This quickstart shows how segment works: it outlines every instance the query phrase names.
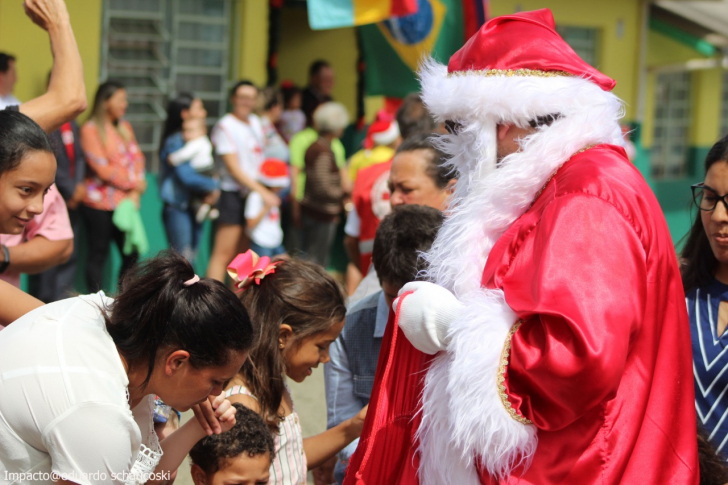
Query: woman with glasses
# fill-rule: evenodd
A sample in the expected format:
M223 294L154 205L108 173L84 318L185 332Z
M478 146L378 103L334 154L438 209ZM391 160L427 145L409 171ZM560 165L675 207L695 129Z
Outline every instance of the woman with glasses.
M728 323L728 135L715 144L706 157L704 182L692 186L693 200L699 210L682 253L682 277L690 319L695 383L696 407L698 422L704 429L710 442L723 457L728 457L728 334L725 330Z

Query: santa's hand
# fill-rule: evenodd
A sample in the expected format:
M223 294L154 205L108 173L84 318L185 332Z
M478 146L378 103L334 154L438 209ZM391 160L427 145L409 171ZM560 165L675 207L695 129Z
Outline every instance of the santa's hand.
M444 288L429 282L412 282L405 285L399 292L399 297L393 303L393 308L398 314L398 323L407 338L414 347L427 354L433 354L446 349L449 342L448 333L451 323L464 311L464 305L449 291Z

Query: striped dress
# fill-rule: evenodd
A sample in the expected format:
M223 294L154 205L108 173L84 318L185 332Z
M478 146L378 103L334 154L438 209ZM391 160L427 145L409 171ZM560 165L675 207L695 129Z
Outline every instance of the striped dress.
M292 413L284 418L279 427L279 433L274 435L275 451L275 456L271 463L269 485L307 485L307 462L303 447L302 431L299 419L294 407ZM245 386L234 386L226 391L226 397L241 394L249 396L257 400Z
M695 397L695 403L698 420L709 436L709 440L723 457L728 457L728 331L718 336L718 309L721 301L728 301L728 286L715 279L710 285L690 291L686 297L691 330Z

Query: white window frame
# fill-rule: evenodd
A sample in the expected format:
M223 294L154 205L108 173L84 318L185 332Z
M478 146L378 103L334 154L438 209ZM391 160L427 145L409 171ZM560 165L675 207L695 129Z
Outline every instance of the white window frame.
M690 129L692 110L692 76L690 72L657 72L655 79L655 110L653 126L653 142L651 152L651 167L652 177L657 180L674 179L680 178L686 175L690 138Z

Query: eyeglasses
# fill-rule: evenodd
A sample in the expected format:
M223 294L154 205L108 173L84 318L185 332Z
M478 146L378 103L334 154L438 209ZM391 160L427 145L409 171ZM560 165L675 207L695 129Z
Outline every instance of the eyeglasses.
M691 185L693 197L693 201L698 208L703 211L713 211L716 207L719 201L722 201L727 211L728 211L728 194L720 196L711 188L702 183Z

